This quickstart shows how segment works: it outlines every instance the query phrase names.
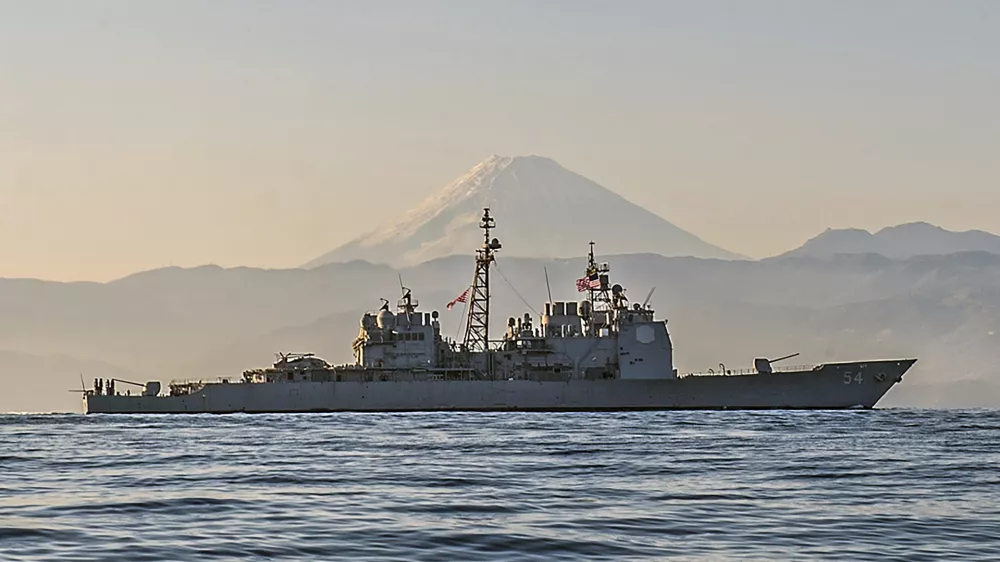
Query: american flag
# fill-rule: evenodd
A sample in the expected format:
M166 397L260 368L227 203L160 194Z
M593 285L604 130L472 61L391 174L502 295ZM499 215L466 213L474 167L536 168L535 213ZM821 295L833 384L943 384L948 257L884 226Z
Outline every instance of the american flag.
M459 295L456 299L452 301L447 304L447 309L450 310L454 307L457 302L466 303L469 292L468 287L464 292Z
M579 293L594 289L599 289L601 285L600 279L598 273L594 273L587 276L576 280L576 285Z

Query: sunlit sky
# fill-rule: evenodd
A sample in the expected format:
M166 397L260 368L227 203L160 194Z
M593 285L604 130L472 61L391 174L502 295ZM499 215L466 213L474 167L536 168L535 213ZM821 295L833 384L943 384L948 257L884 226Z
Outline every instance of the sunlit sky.
M0 277L105 280L164 265L296 266L344 242L442 187L490 154L548 156L717 245L755 258L781 253L830 226L871 228L923 219L948 228L1000 231L1000 2L976 1L584 1L183 1L0 0Z

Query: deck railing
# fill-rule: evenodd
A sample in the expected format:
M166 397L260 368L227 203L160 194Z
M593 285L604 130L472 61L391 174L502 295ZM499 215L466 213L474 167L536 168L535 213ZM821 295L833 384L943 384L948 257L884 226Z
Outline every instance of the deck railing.
M712 369L705 371L687 373L679 376L683 377L692 376L709 376L716 375L733 376L759 374L755 368L732 369L726 368L725 372ZM805 365L772 366L772 372L777 373L786 372L809 371L813 370L819 365L811 364L803 364Z

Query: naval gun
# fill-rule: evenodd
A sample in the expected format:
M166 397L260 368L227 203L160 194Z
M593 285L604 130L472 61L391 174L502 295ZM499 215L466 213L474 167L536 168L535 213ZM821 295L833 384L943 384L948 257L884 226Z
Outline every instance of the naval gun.
M81 385L81 390L72 390L69 392L80 392L84 395L106 395L111 396L115 395L115 383L121 383L137 387L142 388L142 396L156 396L160 393L161 385L159 381L149 381L144 384L117 378L102 379L94 378L94 386L92 390L86 389L82 374L80 375Z
M157 396L161 387L159 381L149 381L145 384L116 378L112 378L111 381L118 383L122 383L142 388L142 396Z
M769 373L773 373L772 364L798 356L801 353L795 353L775 359L759 358L754 358L754 367L758 374Z

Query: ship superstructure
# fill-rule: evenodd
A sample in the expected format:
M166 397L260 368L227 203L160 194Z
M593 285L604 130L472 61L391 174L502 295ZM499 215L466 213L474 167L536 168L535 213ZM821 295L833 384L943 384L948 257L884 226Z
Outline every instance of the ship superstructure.
M142 395L126 396L96 390L84 392L85 411L115 413L473 410L606 410L698 408L871 408L916 360L870 361L826 364L788 371L777 370L768 359L757 358L751 372L679 376L673 365L673 350L666 320L657 319L647 297L643 303L630 303L625 288L612 282L610 264L596 262L592 241L583 277L576 281L582 301L547 301L536 325L531 313L509 317L502 337L490 337L490 273L502 244L492 235L496 222L489 209L484 209L480 224L485 238L477 252L472 284L457 300L466 303L464 340L456 342L442 336L438 311L425 312L400 279L401 296L393 312L385 298L380 308L362 315L359 333L352 344L354 363L336 366L310 354L280 354L272 367L246 371L240 380L172 382L165 396L150 382Z

